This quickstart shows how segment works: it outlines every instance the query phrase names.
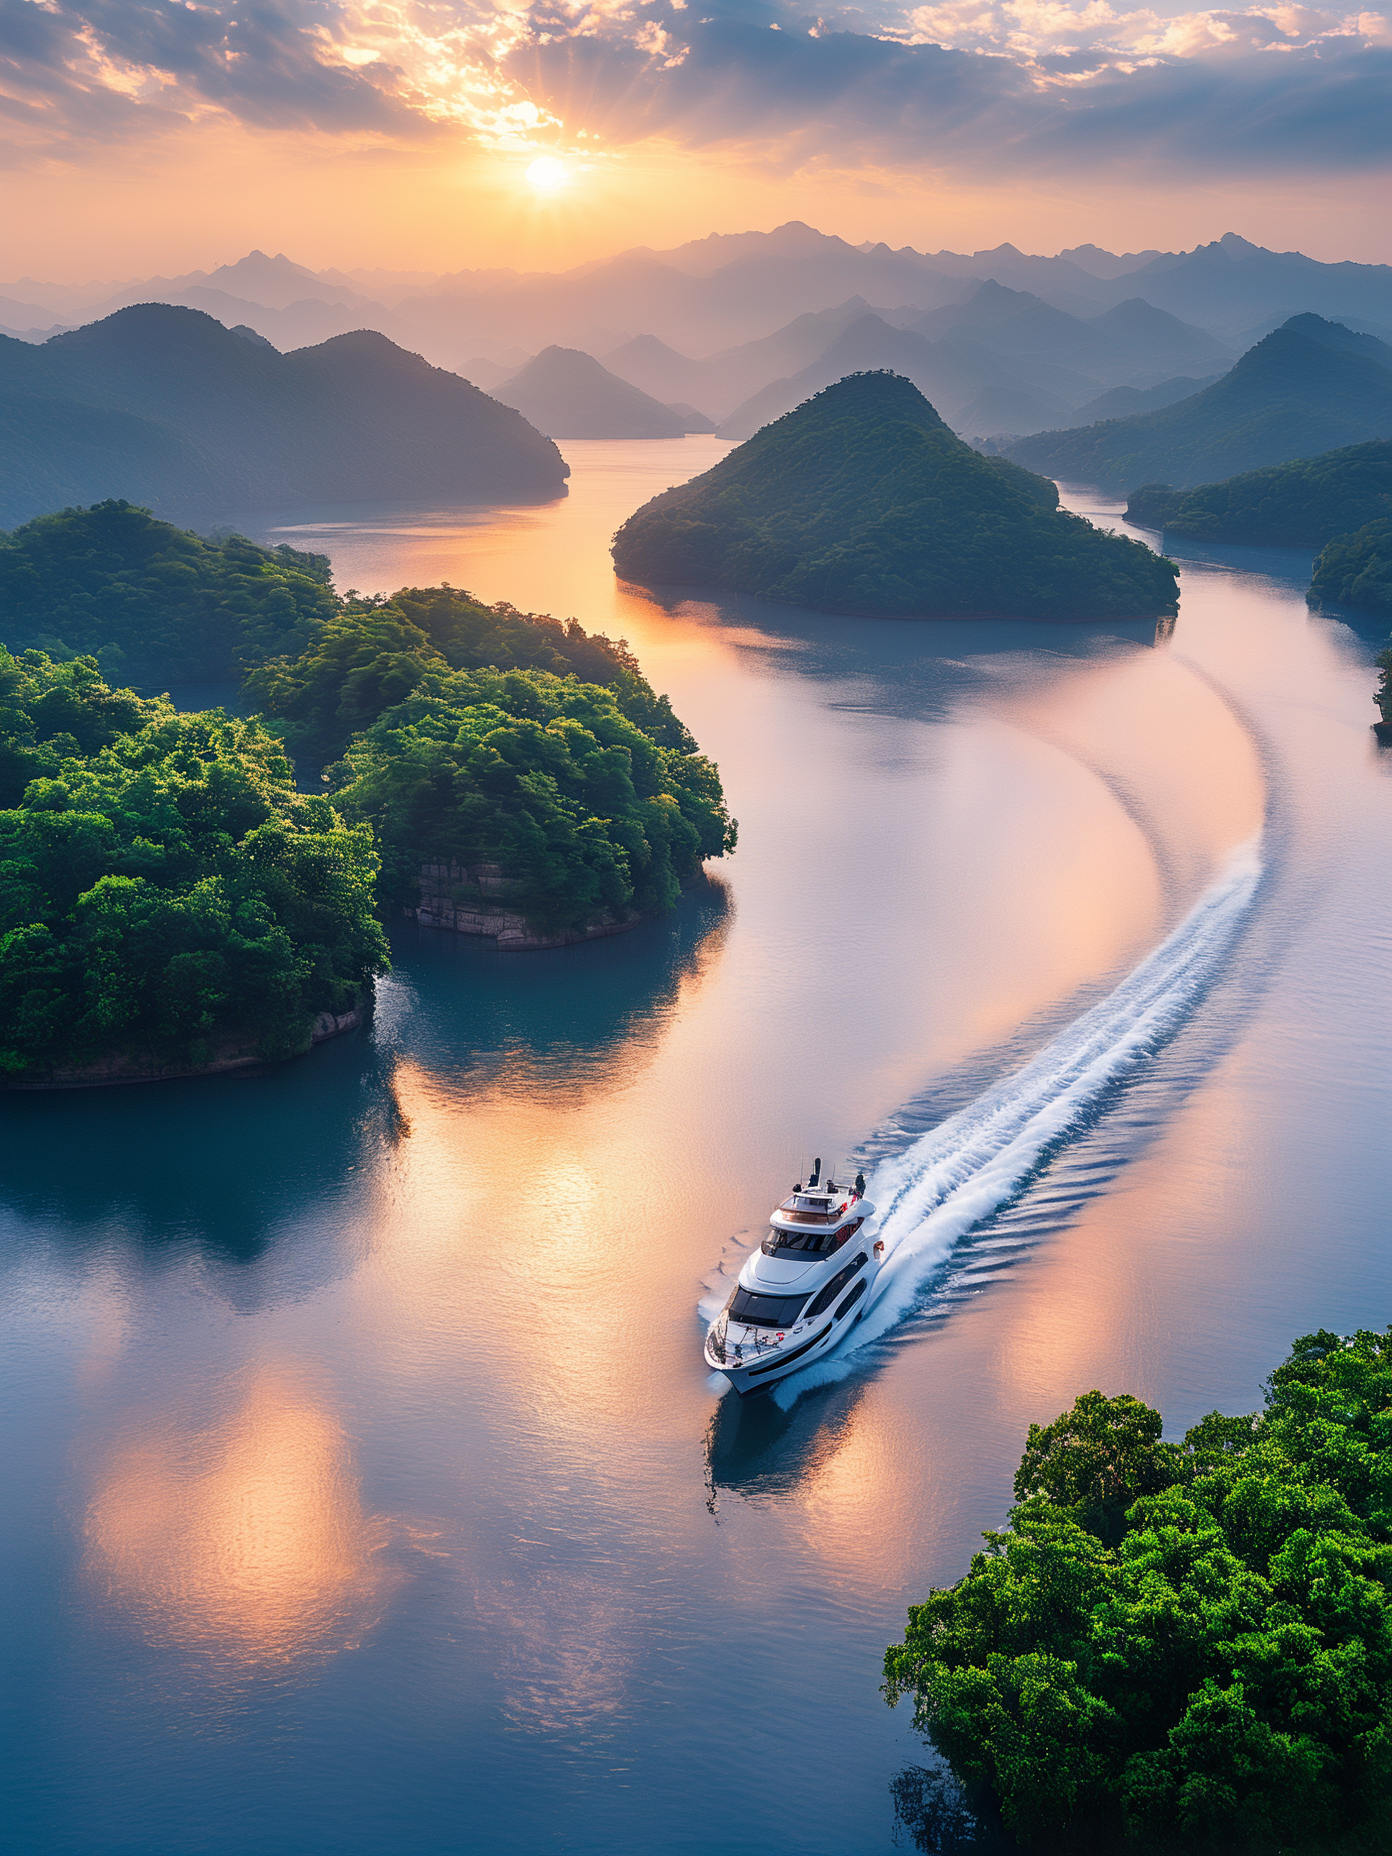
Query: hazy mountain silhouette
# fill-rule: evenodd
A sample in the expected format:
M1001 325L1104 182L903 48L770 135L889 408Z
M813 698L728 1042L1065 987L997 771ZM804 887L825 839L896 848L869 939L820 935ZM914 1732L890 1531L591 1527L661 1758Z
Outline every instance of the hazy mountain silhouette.
M719 426L720 436L742 440L846 375L888 368L912 381L956 429L977 432L1036 430L1051 421L1060 422L1069 415L1070 402L1048 390L1029 386L997 357L966 342L934 341L912 330L894 328L875 315L859 317L831 341L814 362L788 378L775 381L752 396Z
M1209 376L1235 358L1235 353L1204 330L1191 326L1135 297L1095 317L1081 318L1051 305L1032 293L1017 291L988 280L964 302L932 311L911 325L929 337L966 338L1000 356L1012 366L1061 366L1106 386L1131 381L1135 375L1201 367ZM1033 384L1050 385L1046 377Z
M559 494L568 471L557 450L516 412L372 331L358 331L288 355L233 333L203 312L147 303L36 345L0 338L0 521L8 526L54 508L120 496L180 521L310 502L419 499L472 501L519 500Z
M1160 409L1191 397L1213 383L1220 376L1212 375L1205 378L1177 376L1147 388L1124 385L1111 388L1076 410L1075 419L1078 425L1088 425Z
M595 357L574 349L551 345L494 389L495 398L521 412L537 429L554 438L585 439L656 439L682 436L687 426L680 414L609 371Z
M1156 481L1183 488L1392 434L1392 347L1312 315L1301 315L1264 338L1211 386L1162 410L1070 430L1037 433L1010 448L1007 456L1052 476L1127 489Z
M691 359L650 335L636 337L604 358L607 366L661 400L686 399L717 417L725 417L759 389L812 363L842 329L873 310L859 295L831 308L802 314L768 335L718 351L702 359Z
M1160 615L1175 609L1175 568L1140 543L1108 534L1059 509L1055 486L998 458L985 458L955 436L911 382L886 371L844 378L754 436L702 475L655 498L630 517L614 538L616 571L641 583L714 587L827 610L878 616L1025 616L1071 619Z

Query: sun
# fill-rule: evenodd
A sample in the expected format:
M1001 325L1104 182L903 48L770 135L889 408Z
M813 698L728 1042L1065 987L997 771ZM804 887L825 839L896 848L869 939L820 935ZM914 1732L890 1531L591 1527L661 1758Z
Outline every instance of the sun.
M571 176L563 162L553 156L542 156L533 161L526 169L525 176L528 182L539 194L553 194L569 183Z

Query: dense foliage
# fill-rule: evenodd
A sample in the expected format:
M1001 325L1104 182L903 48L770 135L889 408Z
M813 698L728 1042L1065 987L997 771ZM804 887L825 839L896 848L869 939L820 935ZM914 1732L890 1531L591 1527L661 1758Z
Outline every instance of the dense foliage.
M1012 444L1007 455L1023 465L1051 476L1124 489L1143 484L1198 485L1381 438L1392 428L1392 346L1307 313L1293 318L1246 352L1229 372L1199 393L1160 410L1073 429L1039 433Z
M1130 496L1126 520L1200 539L1258 545L1319 547L1350 530L1392 515L1392 442L1375 440L1181 491L1164 484L1147 484Z
M1059 508L1054 487L1001 459L982 457L954 435L910 381L886 372L848 376L761 431L708 472L655 498L629 518L614 539L617 571L640 582L711 586L834 611L883 616L1021 616L1067 619L1158 615L1176 610L1175 568L1140 543L1105 533Z
M486 607L466 592L444 585L430 589L404 588L389 599L349 599L297 659L269 662L247 680L248 697L283 727L288 746L305 765L319 766L341 754L350 737L402 700L426 675L450 669L537 669L609 686L626 715L662 745L690 752L696 746L665 698L655 695L626 646L586 632L572 619L564 624L548 615L524 614L505 603Z
M0 535L0 641L13 652L36 647L55 659L94 655L107 681L146 687L186 681L232 679L269 657L300 652L337 607L327 556L261 547L237 535L206 541L122 500L37 517L9 535Z
M1315 563L1310 592L1311 604L1333 604L1379 612L1392 612L1392 515L1363 525L1352 532L1340 533L1325 546Z
M414 902L422 862L497 865L506 873L506 903L548 933L578 928L595 919L671 907L682 880L735 844L715 767L692 750L663 746L628 717L618 692L544 670L456 670L418 661L410 694L354 739L343 761L329 771L336 803L349 818L372 821L384 846L383 893L392 902ZM459 900L475 895L463 885Z
M0 1069L20 1077L85 1066L119 1056L159 1065L204 1063L226 1039L249 1040L268 1058L307 1048L317 1016L348 1011L385 960L384 939L371 911L376 859L369 830L346 826L328 800L297 795L281 744L258 723L231 719L220 711L179 715L169 703L109 689L90 657L59 664L32 650L16 658L0 651Z
M1176 1446L1161 1441L1161 1417L1133 1398L1087 1393L1053 1426L1031 1426L1008 1531L990 1534L963 1581L911 1609L905 1641L887 1652L888 1698L914 1694L918 1720L966 1784L988 1787L1019 1842L1062 1839L1068 1850L1119 1846L1342 1851L1385 1849L1392 1834L1392 1332L1304 1336L1269 1382L1264 1413L1239 1418L1210 1414Z
M75 808L102 818L110 868L73 863L80 889L37 892L22 873L0 932L40 927L63 946L51 986L18 939L8 945L3 985L18 1016L9 1065L67 1067L124 1042L202 1050L236 1019L273 1048L292 1048L319 1010L335 1010L364 974L361 912L370 892L381 909L416 903L422 863L498 866L488 897L551 933L671 907L683 880L735 843L717 773L624 644L445 585L368 598L334 592L327 558L230 538L207 542L121 501L39 518L0 542L0 597L10 639L33 646L10 671L27 690L0 736L0 777L7 767L16 869L31 871L48 814ZM273 911L285 960L311 928L328 950L311 958L315 981L296 995L283 975L273 983L238 918L192 920L182 892L209 877L228 889L234 866L202 863L202 841L175 847L123 787L159 759L161 806L187 774L188 755L215 762L219 792L249 781L291 832L285 843L300 858L311 831L334 839L352 872L335 928ZM97 904L86 897L96 878L157 880L138 844L159 846L158 871L173 872L176 896L142 900L169 917L161 931L131 938L100 973L77 982ZM118 668L144 684L237 675L263 718L252 724L184 717L109 687ZM295 796L287 751L306 787L332 762L337 811ZM189 964L171 965L176 912L211 978L193 986ZM120 1023L90 989L101 984L142 999ZM69 799L37 798L32 780L59 781Z

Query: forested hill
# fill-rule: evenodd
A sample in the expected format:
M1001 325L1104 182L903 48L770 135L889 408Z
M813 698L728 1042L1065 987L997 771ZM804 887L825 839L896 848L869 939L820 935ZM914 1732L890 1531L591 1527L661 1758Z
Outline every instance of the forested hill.
M146 510L116 500L39 517L0 539L0 642L15 653L35 647L60 662L85 654L96 659L107 682L147 689L184 682L232 680L269 658L303 651L319 628L338 610L327 556L300 552L283 545L270 550L235 534L209 540L156 519Z
M1308 314L1294 317L1247 351L1230 371L1201 392L1158 411L1064 431L1043 432L1020 440L1007 453L1014 461L1054 477L1129 490L1156 481L1182 488L1392 435L1392 346Z
M639 582L716 587L834 611L883 616L1020 616L1067 619L1158 615L1176 609L1175 568L1141 544L1103 532L1058 508L1055 486L1004 460L984 458L954 435L911 381L883 372L848 376L761 431L703 475L650 501L626 521L614 539L617 572Z
M1317 547L1369 522L1392 517L1392 441L1371 441L1179 491L1166 484L1147 484L1131 494L1126 520L1200 539L1257 545Z
M126 497L180 522L300 503L392 499L524 500L559 495L569 472L556 448L516 411L372 331L356 331L286 355L235 334L201 311L144 303L38 345L0 336L0 523L12 525L63 505Z

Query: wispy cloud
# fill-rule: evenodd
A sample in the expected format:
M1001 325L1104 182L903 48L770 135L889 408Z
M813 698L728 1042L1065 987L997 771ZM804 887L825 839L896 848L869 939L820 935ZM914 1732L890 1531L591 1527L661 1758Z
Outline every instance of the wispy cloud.
M1386 12L1339 13L1295 4L1171 14L1114 8L1107 0L943 0L942 4L808 15L768 0L209 0L0 0L0 113L23 144L103 142L175 120L221 111L251 125L395 139L454 134L507 146L542 142L612 151L652 137L695 148L729 147L777 164L1069 171L1100 161L1192 172L1218 162L1227 173L1376 168L1392 154L1392 32Z

